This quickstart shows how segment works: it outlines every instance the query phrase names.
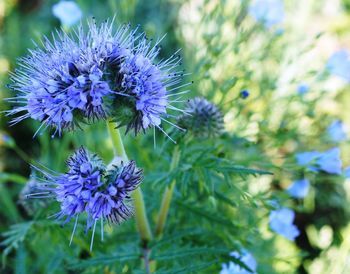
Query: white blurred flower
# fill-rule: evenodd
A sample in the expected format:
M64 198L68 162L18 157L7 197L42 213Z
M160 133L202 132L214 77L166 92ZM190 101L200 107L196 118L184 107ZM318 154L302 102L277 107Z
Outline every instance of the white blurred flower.
M284 19L284 10L283 1L277 0L257 0L253 2L253 3L250 7L249 12L251 16L255 18L255 20L256 20L263 23L266 27L271 27L274 25L281 23Z
M53 4L52 10L53 14L58 18L63 26L69 27L73 25L78 22L81 18L82 16L82 12L79 6L73 1L60 1L60 2L54 5Z

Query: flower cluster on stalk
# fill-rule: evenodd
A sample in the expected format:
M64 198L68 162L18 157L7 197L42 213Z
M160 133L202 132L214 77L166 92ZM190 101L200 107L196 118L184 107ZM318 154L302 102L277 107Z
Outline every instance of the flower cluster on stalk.
M38 191L28 195L29 197L44 198L48 197L53 198L60 203L60 211L52 216L59 220L63 220L63 225L75 217L75 225L73 231L72 238L77 225L78 217L84 212L87 216L87 220L86 231L91 228L95 231L96 222L101 221L101 227L104 221L111 223L119 223L127 219L132 216L133 210L130 202L131 200L130 193L138 187L142 179L142 170L137 168L134 161L127 163L122 163L118 166L113 164L111 167L106 167L97 155L89 153L85 148L81 147L68 159L67 164L69 169L67 173L61 174L53 174L42 169L38 170L45 176L37 186Z
M224 124L223 115L217 106L203 98L197 97L188 101L187 105L185 109L185 113L180 116L178 120L179 126L191 132L195 137L200 138L212 138L220 136L224 131Z
M82 26L75 31L73 35L57 32L52 42L46 38L43 43L43 49L38 46L19 62L19 69L12 73L13 84L9 86L19 94L15 97L7 99L11 102L16 103L16 107L7 113L16 116L12 121L13 125L29 117L42 122L37 132L48 127L55 128L55 134L60 135L64 129L73 129L83 123L107 118L112 119L136 134L151 127L155 127L162 131L161 121L165 121L171 123L167 119L169 109L181 111L171 104L178 101L180 94L185 93L176 91L188 84L180 85L184 74L184 70L177 70L181 63L181 57L176 53L168 58L157 61L160 50L159 44L161 39L154 43L136 28L132 30L130 25L122 25L114 32L113 22L103 22L99 27L95 22L89 23L88 31L84 31Z

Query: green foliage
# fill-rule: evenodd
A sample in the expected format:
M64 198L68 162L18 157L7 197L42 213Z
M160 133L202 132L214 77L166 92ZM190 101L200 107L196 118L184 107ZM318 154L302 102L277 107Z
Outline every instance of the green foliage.
M25 239L27 235L33 224L33 222L24 222L26 223L22 223L16 224L11 226L9 231L2 233L2 236L5 237L5 240L1 242L1 245L5 246L5 248L3 252L3 261L9 253L14 249L18 249L21 244ZM23 256L23 254L19 254L18 256ZM19 253L23 252L23 250L19 252Z

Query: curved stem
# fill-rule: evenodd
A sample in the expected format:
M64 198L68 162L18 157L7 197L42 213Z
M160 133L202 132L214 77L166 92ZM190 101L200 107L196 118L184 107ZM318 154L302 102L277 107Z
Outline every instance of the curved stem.
M163 231L166 221L171 202L174 189L175 185L175 181L172 181L170 187L167 187L163 195L159 214L155 232L156 237L160 237L162 235Z
M144 247L147 246L147 243L152 240L152 234L146 212L142 191L139 186L131 195L133 199L135 212L135 217L138 230ZM113 122L107 121L107 127L113 144L114 154L123 158L124 161L128 161L128 159L122 140L119 130L117 129L117 125Z
M120 132L117 127L117 125L113 122L111 122L107 121L107 125L108 131L112 141L114 153L116 156L120 156L121 157L125 160L128 161L128 159L122 140Z
M176 182L174 179L169 186L167 186L163 196L157 222L155 233L156 237L160 237L162 235L167 218L168 213L170 206L174 190ZM172 161L170 167L170 171L174 170L177 166L179 162L180 156L180 152L178 146L176 146L173 153Z
M134 205L136 222L139 233L141 238L143 242L143 246L147 248L147 243L153 239L152 234L149 223L146 213L142 190L139 186L131 195L133 199Z

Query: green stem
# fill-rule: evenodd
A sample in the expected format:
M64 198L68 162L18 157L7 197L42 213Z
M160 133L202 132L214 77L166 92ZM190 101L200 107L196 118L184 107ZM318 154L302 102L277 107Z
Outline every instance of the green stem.
M144 246L147 246L147 243L152 240L152 234L149 223L146 213L143 195L141 188L140 187L133 191L132 196L134 204L135 211L135 215L137 227L141 238L143 242Z
M161 237L167 218L175 186L176 182L174 179L169 186L167 186L162 199L161 205L155 232L156 237ZM180 156L180 152L178 146L176 146L173 153L172 161L170 167L170 171L174 170L177 166L179 162Z
M140 187L133 191L132 196L134 204L136 224L142 241L144 246L147 246L147 243L152 240L152 234L146 212L142 191ZM113 122L107 121L107 126L112 142L115 155L122 157L124 161L129 161L126 153L124 147L121 136L116 124Z
M109 134L111 138L113 146L114 154L123 158L123 160L128 161L128 159L122 140L120 132L117 127L117 125L113 122L111 122L107 121L107 125Z

